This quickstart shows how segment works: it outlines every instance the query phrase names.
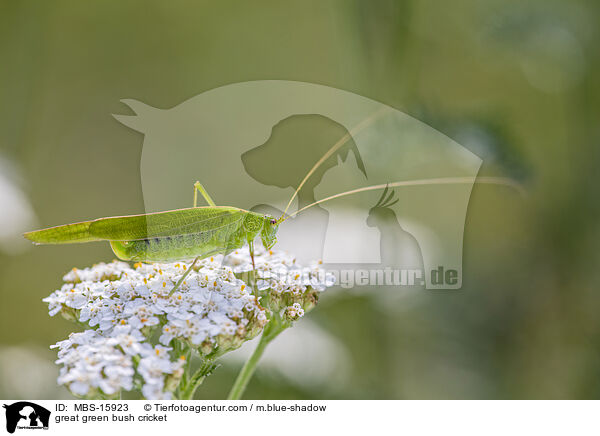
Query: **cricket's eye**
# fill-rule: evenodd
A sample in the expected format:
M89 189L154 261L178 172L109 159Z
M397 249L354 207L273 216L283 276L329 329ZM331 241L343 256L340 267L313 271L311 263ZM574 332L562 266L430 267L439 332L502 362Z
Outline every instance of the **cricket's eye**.
M275 219L271 219L270 222L272 225L275 225L277 221Z

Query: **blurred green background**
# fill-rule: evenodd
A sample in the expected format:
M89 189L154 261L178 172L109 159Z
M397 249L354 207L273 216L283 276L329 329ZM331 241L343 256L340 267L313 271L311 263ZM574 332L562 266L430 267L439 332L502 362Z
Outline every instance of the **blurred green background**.
M166 109L204 91L230 83L262 79L298 80L341 88L393 106L425 122L471 149L485 160L480 175L508 175L526 184L529 194L525 200L508 190L483 185L474 187L465 232L463 287L462 291L398 291L398 297L383 305L374 292L327 291L314 311L279 339L249 387L246 398L268 399L523 398L600 398L599 187L596 171L600 158L599 3L591 1L524 0L394 1L159 1L0 1L0 164L2 191L0 245L0 398L69 398L67 391L56 386L55 352L47 347L67 336L74 326L63 319L50 318L41 300L59 286L66 271L114 258L107 244L35 248L23 243L10 232L23 224L46 226L105 216L144 212L139 169L143 137L112 119L110 113L127 113L119 99L132 98ZM206 381L197 398L224 399L242 361L233 358Z

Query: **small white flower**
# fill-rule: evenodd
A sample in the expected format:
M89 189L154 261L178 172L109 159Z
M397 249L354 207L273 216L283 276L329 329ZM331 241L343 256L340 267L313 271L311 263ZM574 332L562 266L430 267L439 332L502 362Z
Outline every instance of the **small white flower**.
M285 313L286 316L289 320L294 321L304 316L304 311L300 304L298 303L294 303L294 304L286 308Z
M159 383L145 383L142 388L142 392L143 396L147 399L162 400L169 400L172 396L171 392L167 392L163 391L163 387L164 383L163 382Z

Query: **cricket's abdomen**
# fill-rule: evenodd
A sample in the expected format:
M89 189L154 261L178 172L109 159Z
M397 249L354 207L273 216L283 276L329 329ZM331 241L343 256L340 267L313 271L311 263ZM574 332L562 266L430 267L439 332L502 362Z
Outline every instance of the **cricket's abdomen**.
M122 260L139 261L149 261L164 262L194 258L198 256L203 257L221 253L225 254L230 251L243 245L244 241L237 242L237 238L228 238L228 240L223 240L219 238L213 238L207 241L204 234L189 234L187 235L144 239L132 241L110 241L111 247L116 255Z
M160 262L168 262L178 260L192 259L198 256L201 258L217 254L225 254L244 245L245 241L241 229L231 229L227 231L218 231L195 233L185 235L169 236L141 239L133 241L110 241L111 248L120 260Z
M198 257L202 258L217 254L226 254L235 249L240 248L249 240L253 240L257 232L248 230L243 223L248 224L248 215L256 215L251 212L246 214L246 219L236 219L225 222L222 226L202 232L168 236L162 236L126 241L110 241L111 247L118 258L122 260L164 262L189 259Z

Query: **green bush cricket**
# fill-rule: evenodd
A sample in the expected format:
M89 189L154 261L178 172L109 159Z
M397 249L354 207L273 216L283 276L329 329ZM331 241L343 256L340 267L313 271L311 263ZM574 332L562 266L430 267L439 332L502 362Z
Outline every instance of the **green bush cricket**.
M178 282L171 292L174 292L198 260L218 254L226 254L247 244L254 267L254 241L259 235L264 246L268 251L276 242L276 236L279 224L286 220L285 215L293 200L309 178L334 152L338 150L353 136L349 131L328 150L306 175L289 201L285 210L279 219L267 215L228 206L217 206L200 182L194 183L194 202L192 208L174 210L145 214L100 218L95 220L63 225L25 233L25 237L37 244L64 244L100 241L108 241L114 253L119 259L128 261L163 262L190 259L195 258L191 266ZM357 125L351 132L355 133L367 126L385 111L379 111ZM197 195L199 191L209 205L204 207L197 207Z

